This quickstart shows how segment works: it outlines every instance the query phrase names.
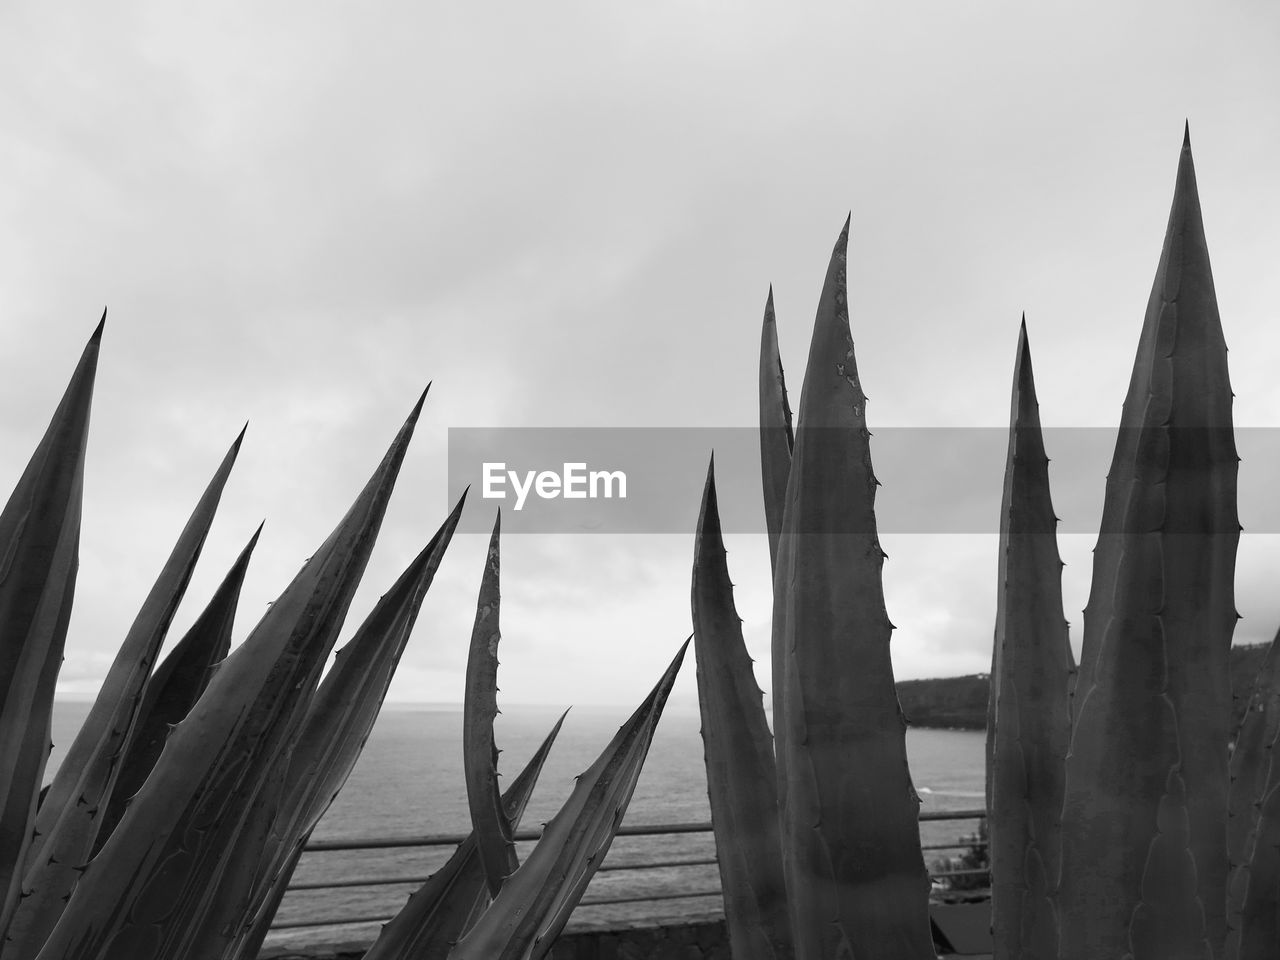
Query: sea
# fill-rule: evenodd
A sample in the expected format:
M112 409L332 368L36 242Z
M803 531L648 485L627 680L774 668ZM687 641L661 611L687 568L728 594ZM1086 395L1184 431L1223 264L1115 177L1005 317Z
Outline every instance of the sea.
M462 768L462 712L457 704L385 704L353 773L315 832L313 840L371 839L466 833L470 827ZM637 862L711 859L715 846L709 832L670 835L617 838L573 918L585 923L704 915L719 908L717 869L709 863L654 869L618 869ZM452 849L440 847L305 853L293 881L302 885L374 878L401 878L403 883L298 890L288 893L276 919L282 930L321 933L321 929L293 925L349 920L356 925L330 929L358 932L394 914L417 885L446 860ZM669 709L662 716L623 825L666 824L710 820L699 718L696 710ZM922 813L975 810L983 806L985 737L983 732L910 728L907 733L908 758ZM530 802L521 827L533 829L553 816L572 789L575 777L591 764L629 714L631 708L579 707L571 708ZM503 783L510 781L534 752L561 713L559 707L505 706L495 725ZM927 863L960 851L945 848L975 833L977 820L921 821L921 837ZM88 702L59 702L55 705L52 771L89 710ZM518 854L526 855L532 843L520 843Z

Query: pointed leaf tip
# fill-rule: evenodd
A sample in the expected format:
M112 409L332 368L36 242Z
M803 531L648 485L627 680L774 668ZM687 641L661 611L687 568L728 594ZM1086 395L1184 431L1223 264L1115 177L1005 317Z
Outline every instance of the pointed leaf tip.
M464 489L451 512L450 517L453 518L460 514L466 501L470 488L469 483Z
M714 458L709 465L700 507L696 530L695 563L697 553L701 551L704 537L711 536L714 543L723 544L720 540L721 530L714 473Z
M105 325L107 313L107 309L105 305L99 322L90 338L90 343L97 343L100 341Z
M1189 119L1184 120L1184 131L1183 150L1190 150Z
M847 247L849 233L851 225L851 210L847 216L836 244L837 250L843 253Z
M420 395L410 412L402 428L402 432L406 430L411 430L415 426L418 419L423 408L430 389L430 382Z
M384 460L384 466L394 463L394 470L398 472L399 466L405 450L412 436L427 396L427 390L424 390L417 400L406 419L399 429Z
M1029 339L1024 321L1020 329L1015 364L1015 381L1022 397L1034 401L1034 384L1032 370L1032 364L1029 346Z

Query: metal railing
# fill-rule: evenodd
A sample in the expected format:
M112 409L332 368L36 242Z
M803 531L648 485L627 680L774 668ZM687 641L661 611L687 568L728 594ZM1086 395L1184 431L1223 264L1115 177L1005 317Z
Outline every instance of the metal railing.
M467 838L462 834L436 834L402 837L374 836L312 841L305 848L306 855L415 848L452 849ZM400 885L419 886L428 879L429 873L411 871L400 873L379 873L292 882L288 888L288 895ZM615 895L587 893L579 903L583 907L720 897L718 875L715 883L688 889L664 889ZM677 856L600 864L597 874L649 870L669 871L683 868L712 866L717 862L713 853L709 856ZM710 834L713 827L708 820L665 824L622 825L616 834L619 838L676 836L682 834ZM278 931L366 923L382 923L390 919L390 912L380 912L376 915L359 912L353 915L328 915L323 919L282 920L273 924L271 930ZM982 821L986 815L984 810L925 811L919 816L922 822L953 821ZM921 845L924 852L984 848L987 844L975 836L960 836L953 842ZM929 872L932 880L943 881L955 878L986 876L986 869L951 869ZM512 838L518 842L535 841L541 837L541 830L520 830Z

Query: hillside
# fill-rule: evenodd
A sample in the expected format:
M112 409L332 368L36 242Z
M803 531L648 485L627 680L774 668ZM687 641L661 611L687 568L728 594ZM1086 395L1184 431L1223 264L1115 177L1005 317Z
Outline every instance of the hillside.
M945 678L904 681L897 684L898 697L903 710L911 725L919 727L970 729L985 730L989 683L986 674ZM1247 706L1253 683L1267 648L1266 644L1233 647L1231 651L1231 676L1233 695L1233 727L1238 724Z

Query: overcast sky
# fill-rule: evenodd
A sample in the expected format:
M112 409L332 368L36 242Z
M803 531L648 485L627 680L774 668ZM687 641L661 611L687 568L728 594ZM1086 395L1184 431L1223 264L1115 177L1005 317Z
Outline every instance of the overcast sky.
M1187 117L1241 426L1280 428L1277 266L1280 262L1280 7L1257 2L1027 3L271 3L62 5L15 0L0 10L0 482L12 488L105 304L108 309L88 457L81 570L61 690L93 691L220 456L247 419L249 432L173 638L188 626L257 524L266 520L236 623L239 641L346 509L425 384L435 383L347 634L446 516L449 427L749 427L755 424L759 319L773 283L784 363L796 399L826 259L849 211L851 324L873 427L1004 427L1019 317L1025 309L1045 424L1115 429L1162 240ZM501 696L507 703L636 703L690 631L688 596L693 527L707 450L689 459L686 533L522 535L504 541ZM885 586L899 678L982 672L989 663L995 599L995 536L885 532ZM392 692L393 699L458 700L486 538L470 533L457 538L431 592ZM1266 641L1280 624L1280 542L1254 531L1240 543L1237 642ZM743 533L728 544L749 646L767 664L770 594L764 538ZM999 462L984 489L956 489L943 462L878 466L885 505L932 478L941 499L998 498ZM1054 463L1052 479L1090 488L1056 498L1072 530L1096 527L1108 450L1095 463ZM1093 536L1063 536L1066 605L1077 649ZM1241 442L1241 520L1248 529L1275 488ZM720 478L758 512L759 470L750 464ZM472 496L472 527L488 526L494 506ZM693 696L693 665L687 665L676 703ZM749 530L759 519L737 515L725 525Z

